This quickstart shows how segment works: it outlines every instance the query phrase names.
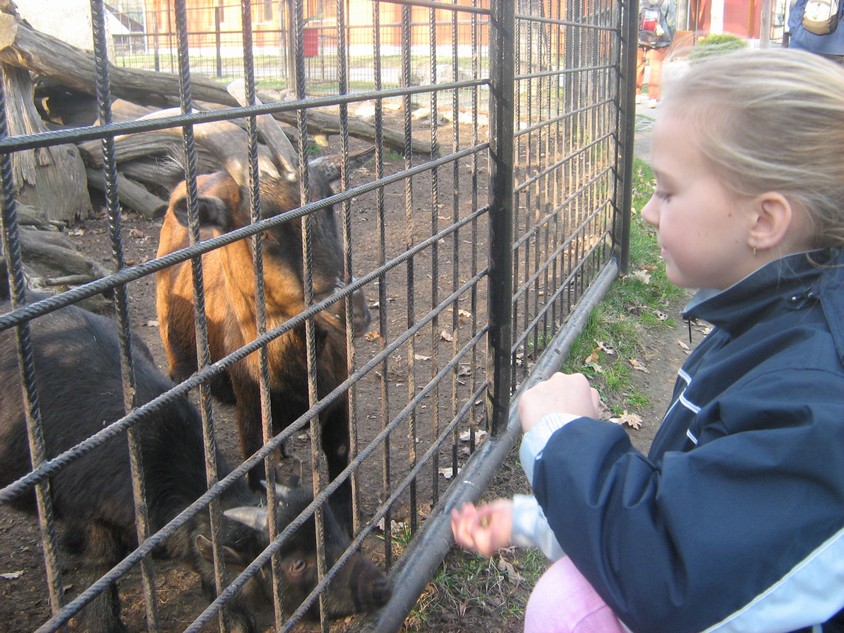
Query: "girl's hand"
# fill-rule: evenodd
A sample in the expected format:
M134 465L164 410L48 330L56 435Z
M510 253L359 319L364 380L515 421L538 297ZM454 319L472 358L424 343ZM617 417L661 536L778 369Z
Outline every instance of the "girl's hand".
M489 504L475 506L471 503L467 503L458 510L454 509L451 514L452 518L451 525L456 544L466 549L472 550L486 556L491 556L496 550L510 546L512 530L512 501L508 499L499 499Z
M564 374L557 372L547 380L527 389L519 399L518 412L523 432L527 432L544 416L550 413L562 413L582 417L600 418L601 402L599 392L590 386L587 378L582 374Z

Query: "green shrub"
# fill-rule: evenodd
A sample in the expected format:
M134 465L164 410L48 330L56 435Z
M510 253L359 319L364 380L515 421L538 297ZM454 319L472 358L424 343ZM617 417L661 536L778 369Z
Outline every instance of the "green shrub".
M692 63L696 63L714 56L720 55L742 49L747 47L747 42L744 38L731 34L711 34L699 40L689 53L688 60Z

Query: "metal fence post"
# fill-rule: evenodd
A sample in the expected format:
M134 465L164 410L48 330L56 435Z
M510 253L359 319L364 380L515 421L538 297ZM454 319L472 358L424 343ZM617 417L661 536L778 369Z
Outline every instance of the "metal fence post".
M636 63L638 32L638 0L627 0L621 3L621 52L620 67L621 71L619 96L620 102L620 113L619 132L621 144L620 171L618 180L621 186L621 201L618 216L620 220L619 230L615 231L615 250L620 274L626 274L629 266L630 234L634 150Z
M490 7L490 172L489 195L490 201L489 278L488 307L490 324L488 374L490 382L486 403L486 412L492 434L496 436L504 432L508 421L512 348L512 299L514 158L514 108L515 88L514 69L515 7L514 0L492 0Z

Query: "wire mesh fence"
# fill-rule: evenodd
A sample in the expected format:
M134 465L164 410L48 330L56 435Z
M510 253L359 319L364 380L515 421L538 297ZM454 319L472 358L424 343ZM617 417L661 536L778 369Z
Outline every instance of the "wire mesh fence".
M54 631L75 619L94 631L125 623L131 630L396 630L449 548L447 510L462 499L477 497L516 439L510 398L547 368L624 259L630 126L627 107L626 5L600 0L561 2L359 0L240 3L158 0L92 3L94 53L79 53L80 70L91 61L90 87L44 68L35 99L44 130L18 127L12 64L5 58L0 171L3 184L3 250L8 288L0 319L5 391L0 406L0 542L0 571L9 571L1 616L17 630ZM91 190L91 213L58 222L29 200L20 169L22 159L60 147L76 148ZM86 275L57 274L36 252L49 227L58 227L86 260ZM127 196L138 186L154 199ZM334 618L365 610L355 621Z

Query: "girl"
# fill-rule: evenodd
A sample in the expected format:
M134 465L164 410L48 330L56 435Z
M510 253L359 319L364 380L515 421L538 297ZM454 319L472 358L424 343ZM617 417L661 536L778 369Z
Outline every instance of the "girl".
M844 69L809 53L783 49L733 53L695 66L668 94L653 132L652 161L658 187L641 214L655 228L669 279L680 286L699 288L683 316L707 320L715 327L680 370L672 401L647 456L636 451L620 426L598 420L599 398L583 376L559 374L523 393L518 408L524 435L520 456L539 507L530 499L503 500L453 511L452 528L458 545L487 554L505 545L537 543L551 556L568 555L551 566L532 593L526 613L526 631L747 631L844 630L844 223Z

